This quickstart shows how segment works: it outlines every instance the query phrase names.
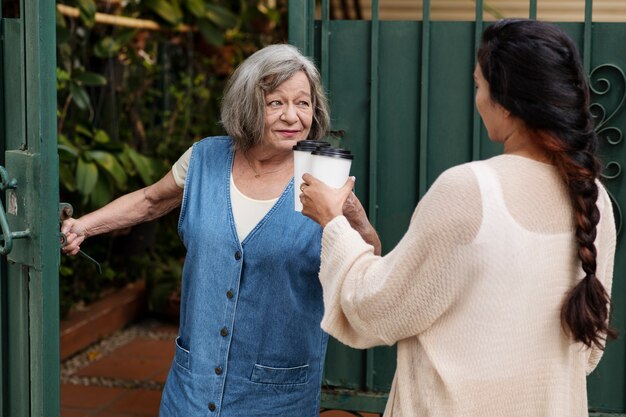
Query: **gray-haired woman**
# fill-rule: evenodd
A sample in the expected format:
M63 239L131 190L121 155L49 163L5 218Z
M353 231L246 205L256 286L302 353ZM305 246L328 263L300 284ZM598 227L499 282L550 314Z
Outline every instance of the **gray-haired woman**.
M329 118L326 99L315 66L291 45L273 45L256 52L235 71L226 88L221 113L223 125L229 136L207 138L194 144L162 179L153 185L121 197L95 212L64 222L62 230L67 236L66 254L76 254L84 238L160 217L180 205L179 233L187 251L183 274L180 327L175 356L162 397L160 416L197 416L201 415L314 417L319 414L320 384L327 339L319 324L323 313L322 292L317 275L319 270L321 227L294 210L292 146L301 139L321 139L328 132ZM343 210L355 227L379 250L380 244L357 199L353 196Z

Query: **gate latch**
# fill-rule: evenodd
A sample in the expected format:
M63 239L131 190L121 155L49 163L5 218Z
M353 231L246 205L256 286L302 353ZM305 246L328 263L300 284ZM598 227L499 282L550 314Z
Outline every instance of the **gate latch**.
M73 208L71 204L62 202L59 205L59 217L61 222L72 217L73 213ZM88 260L94 263L100 275L102 274L101 264L81 250L79 250L78 254ZM60 232L60 243L61 247L65 246L67 239L66 235Z
M0 247L0 255L7 255L13 250L13 239L22 239L30 237L30 231L27 229L23 231L11 232L8 223L4 207L4 206L0 200L0 226L2 233L1 237L4 242L4 245ZM9 181L9 176L6 170L3 166L0 166L0 191L4 192L8 189L13 190L17 188L17 180L14 178ZM16 197L12 192L9 196L9 204L10 208L14 204L11 199Z

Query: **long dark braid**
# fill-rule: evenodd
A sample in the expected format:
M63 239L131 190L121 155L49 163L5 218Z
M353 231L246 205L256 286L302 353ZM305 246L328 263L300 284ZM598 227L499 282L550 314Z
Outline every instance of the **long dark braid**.
M585 277L568 292L561 310L562 325L576 341L603 349L606 337L617 337L617 332L610 327L608 318L610 297L596 275L597 253L595 242L600 215L596 204L599 192L597 181L600 175L601 165L596 156L598 140L593 128L593 120L589 110L590 98L588 82L576 46L566 34L555 26L541 22L521 19L504 19L485 29L478 55L478 60L482 73L489 84L492 99L520 119L535 132L537 143L550 155L568 189L573 207L578 253Z

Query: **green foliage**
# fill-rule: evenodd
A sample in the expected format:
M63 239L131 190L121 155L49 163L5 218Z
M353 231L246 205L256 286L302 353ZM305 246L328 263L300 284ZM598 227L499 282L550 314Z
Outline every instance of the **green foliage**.
M57 11L57 89L61 200L73 204L76 218L94 210L124 194L153 183L163 176L192 143L204 137L222 133L219 123L219 102L227 77L243 59L265 44L287 41L281 17L286 14L286 0L275 8L250 0L131 0L124 2L98 2L94 0L62 0L67 5L80 10L80 18L69 18ZM75 302L90 302L108 288L119 286L138 278L146 278L151 291L150 304L156 310L164 309L170 296L178 290L184 250L177 236L177 213L172 213L159 221L159 226L138 226L109 235L89 238L81 247L103 265L103 275L99 277L93 265L79 257L62 256L61 285L63 311L67 311ZM157 21L165 30L153 31L96 23L96 12ZM177 31L183 25L191 27L193 31Z

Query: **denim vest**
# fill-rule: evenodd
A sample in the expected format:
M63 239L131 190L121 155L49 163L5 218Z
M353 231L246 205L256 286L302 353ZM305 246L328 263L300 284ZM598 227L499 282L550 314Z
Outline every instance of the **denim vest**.
M179 233L187 250L183 273L182 295L179 336L176 341L175 356L162 397L160 417L190 417L205 416L236 417L313 417L319 415L320 388L327 337L319 326L323 312L322 291L318 278L322 229L315 223L294 210L293 179L273 207L241 243L237 236L230 201L230 178L234 153L232 140L227 137L206 138L194 145L188 169L179 222Z

